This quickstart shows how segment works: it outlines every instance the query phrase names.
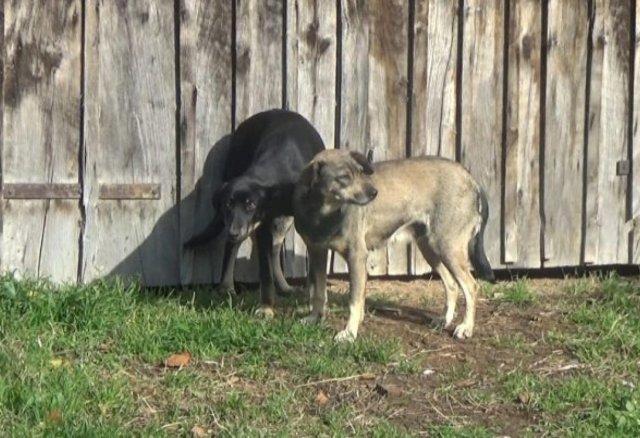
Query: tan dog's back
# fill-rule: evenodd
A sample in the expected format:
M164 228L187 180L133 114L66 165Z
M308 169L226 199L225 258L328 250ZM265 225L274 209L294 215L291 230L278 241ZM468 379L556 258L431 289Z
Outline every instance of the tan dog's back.
M381 244L399 229L423 222L428 229L428 233L434 244L438 240L462 233L468 241L475 226L479 224L480 218L478 207L478 186L466 169L456 162L436 157L422 157L403 160L396 160L377 163L374 167L376 172L371 176L373 183L378 190L378 197L365 207L367 243L369 248L375 248Z

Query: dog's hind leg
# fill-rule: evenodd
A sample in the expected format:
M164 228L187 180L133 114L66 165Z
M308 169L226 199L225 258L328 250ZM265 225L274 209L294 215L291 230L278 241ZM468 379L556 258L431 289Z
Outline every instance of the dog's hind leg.
M417 245L426 261L439 275L444 285L446 300L444 327L445 329L450 327L454 320L458 294L458 290L456 282L453 277L440 258L430 246L425 238L417 239Z
M288 284L283 272L280 256L287 231L289 230L293 223L293 217L280 217L273 220L272 231L273 241L271 249L271 264L273 268L274 279L279 293L284 294L292 294L296 289Z
M220 284L217 289L220 292L235 294L234 279L234 274L235 264L240 244L241 243L235 243L227 242L225 245L225 249L223 261L223 275Z
M449 270L464 293L465 301L465 315L462 323L458 325L454 331L454 336L459 339L470 338L473 334L475 319L475 308L478 285L471 273L471 266L465 245L456 246L457 249L450 249L442 253L442 261Z

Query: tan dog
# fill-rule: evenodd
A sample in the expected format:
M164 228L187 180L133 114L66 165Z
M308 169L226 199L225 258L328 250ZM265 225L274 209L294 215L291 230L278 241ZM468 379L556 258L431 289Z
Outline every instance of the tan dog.
M326 310L326 273L327 249L332 249L341 254L348 263L350 280L350 315L346 328L336 335L336 340L354 340L364 316L367 253L382 245L396 232L403 231L411 236L427 261L440 276L443 281L446 293L445 327L449 327L454 319L458 286L463 290L466 304L464 321L454 330L454 336L461 339L471 337L474 329L476 295L478 286L470 271L472 266L480 277L493 281L493 273L483 249L483 234L488 216L488 206L484 193L468 172L459 164L449 160L433 157L425 157L376 163L373 167L362 154L340 150L327 150L318 154L303 171L294 192L294 215L296 228L307 244L310 258L310 269L308 282L312 311L304 322L316 322L322 319Z

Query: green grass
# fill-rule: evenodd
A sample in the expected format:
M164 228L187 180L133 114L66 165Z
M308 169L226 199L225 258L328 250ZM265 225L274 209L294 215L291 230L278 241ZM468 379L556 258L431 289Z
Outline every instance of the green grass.
M523 279L487 288L476 339L458 343L439 330L371 316L356 344L337 344L332 340L334 329L325 324L308 326L298 323L295 299L285 304L274 321L265 321L253 316L257 294L249 292L236 297L212 297L208 289L143 291L139 286L110 280L82 286L55 286L47 282L0 277L0 428L6 436L140 436L187 435L195 425L221 436L410 436L422 432L438 437L550 434L556 436L638 436L640 427L640 292L637 281L611 276L561 281L551 296L538 289L535 282ZM374 389L376 383L389 376L403 383L403 396L382 398ZM184 369L168 369L161 364L170 354L189 351L193 361ZM326 384L321 381L368 374L376 376L374 382L348 380ZM326 404L315 400L321 389L329 395ZM421 376L426 367L436 370L430 377ZM381 324L377 331L371 328L377 318ZM439 303L428 301L429 306L440 308ZM562 369L568 362L576 367Z
M400 357L399 343L391 339L375 339L364 337L350 346L332 342L333 331L326 327L301 325L292 316L265 322L252 316L253 303L225 299L199 306L197 300L164 293L144 294L138 286L112 282L99 282L82 287L70 286L55 287L44 281L18 281L6 276L0 281L0 429L16 435L63 432L69 435L109 435L134 429L141 433L174 430L173 422L184 432L194 425L217 422L232 435L267 427L286 428L308 390L296 390L291 387L310 381L374 371ZM194 366L180 371L168 371L159 365L169 354L188 350L194 357ZM214 373L205 363L227 361L226 369ZM230 387L220 379L228 372L241 382ZM287 374L286 387L275 388L276 374ZM326 424L319 422L296 427L327 429ZM263 387L258 390L243 386L245 381ZM185 402L189 404L188 413L181 407Z
M504 284L490 289L489 295L497 300L505 303L509 303L521 308L528 307L536 301L536 296L531 290L529 284L526 279L518 279L517 281Z

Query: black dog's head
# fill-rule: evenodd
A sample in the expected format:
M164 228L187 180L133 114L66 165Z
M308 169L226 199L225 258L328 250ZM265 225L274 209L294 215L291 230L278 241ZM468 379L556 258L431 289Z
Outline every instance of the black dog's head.
M266 192L263 188L256 184L242 179L237 179L226 183L213 195L212 202L217 211L218 220L222 222L222 227L227 233L229 241L239 242L247 238L259 225L262 218L263 207L266 200Z
M309 191L320 195L326 204L342 204L347 203L361 205L365 205L374 200L377 195L377 191L373 184L370 176L374 171L369 161L364 155L358 152L339 150L327 150L318 154L303 173L301 181Z

